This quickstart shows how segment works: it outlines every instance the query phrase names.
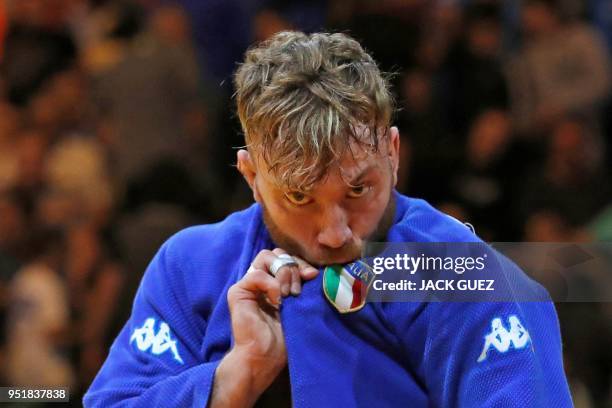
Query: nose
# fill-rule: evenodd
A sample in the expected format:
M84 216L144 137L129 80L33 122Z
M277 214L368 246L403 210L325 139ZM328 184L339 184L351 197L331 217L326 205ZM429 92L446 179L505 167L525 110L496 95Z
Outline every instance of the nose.
M323 220L321 229L317 237L319 244L335 249L340 248L350 241L352 236L352 232L348 224L347 216L344 210L338 207L337 207L327 211Z

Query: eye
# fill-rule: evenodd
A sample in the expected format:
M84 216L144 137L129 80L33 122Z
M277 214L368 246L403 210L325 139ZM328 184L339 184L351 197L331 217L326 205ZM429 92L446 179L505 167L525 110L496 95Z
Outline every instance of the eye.
M310 203L313 199L305 194L305 193L297 191L291 191L293 192L289 192L285 193L285 197L286 197L288 201L295 205L301 206Z
M363 196L368 193L371 189L371 186L361 185L359 186L355 186L350 188L348 195L351 198L359 198Z

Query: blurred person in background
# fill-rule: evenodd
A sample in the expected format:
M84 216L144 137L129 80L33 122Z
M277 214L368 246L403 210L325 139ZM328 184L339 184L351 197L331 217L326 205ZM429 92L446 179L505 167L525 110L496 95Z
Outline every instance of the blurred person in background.
M0 251L5 255L19 261L24 261L28 255L28 237L29 219L31 205L27 198L17 190L5 190L0 192Z
M424 11L420 39L413 52L413 67L403 72L399 100L402 105L398 117L398 122L411 145L411 165L402 169L400 180L408 180L408 184L400 184L400 189L426 198L434 203L447 206L456 196L456 187L451 185L458 176L448 174L448 168L464 167L466 144L474 122L489 111L500 111L502 117L508 105L507 85L502 69L501 14L499 5L493 2L476 1L462 9L456 5L432 4L429 11Z
M522 155L514 141L509 117L506 111L492 109L482 113L475 119L469 132L463 159L449 178L449 191L452 203L459 205L466 220L478 227L478 234L488 241L511 241L519 238L520 232L519 221L512 214L519 176L522 172L521 159Z
M231 93L231 75L235 68L235 63L240 60L242 54L253 39L253 17L263 1L225 0L177 0L170 3L181 5L189 17L193 31L192 40L197 51L197 59L199 63L201 76L211 81L222 88L222 93L228 97Z
M386 72L393 72L401 67L406 67L411 61L413 57L412 51L421 40L421 31L427 31L428 40L430 34L435 34L444 37L445 30L451 26L442 27L436 26L437 30L430 30L433 25L426 24L425 14L431 9L427 7L427 2L422 0L410 1L390 1L374 2L365 0L342 0L338 1L331 1L331 8L329 26L335 31L343 31L350 32L355 38L359 38L380 64L381 68ZM388 45L390 37L394 39L392 48ZM438 41L432 41L436 46ZM421 44L427 44L426 40ZM436 8L433 4L431 8Z
M507 67L512 95L512 107L517 127L521 132L529 134L546 132L555 121L569 114L581 114L587 117L596 128L599 124L598 112L610 91L611 78L610 57L601 36L588 25L578 21L564 22L557 0L528 0L524 3L521 13L524 38L522 47Z
M4 51L0 66L0 72L3 77L8 98L14 103L21 105L26 104L30 98L50 76L64 69L73 63L76 57L76 49L72 36L64 24L63 15L65 1L33 0L7 0L6 5L10 22L4 45Z
M404 158L409 158L400 169L398 187L400 191L414 192L434 202L438 202L446 197L448 179L446 170L447 166L457 162L459 146L457 139L448 129L447 123L444 119L444 106L435 90L433 75L420 68L414 68L405 72L401 79L399 101L401 105L398 114L398 125L406 135L407 141L401 147Z
M51 213L44 220L56 224L65 224L75 219L86 219L101 228L105 227L109 221L114 204L114 198L111 181L104 151L96 139L73 136L64 138L53 146L48 153L44 169L45 183L45 191L41 193L39 203L52 205L53 198L61 199L65 198L76 204L72 210L64 214L56 213L56 221ZM52 207L41 207L41 211L53 211Z
M107 33L117 52L114 60L93 71L94 99L102 119L108 126L110 138L107 142L111 157L114 181L121 196L125 195L125 210L136 210L152 201L170 202L204 216L212 211L208 206L213 203L204 196L211 164L208 140L207 105L203 104L199 73L189 39L187 21L179 9L173 6L157 9L149 24L144 18L144 10L135 5L122 2L111 2L109 13L117 13L116 20ZM183 185L194 186L189 195L183 194L177 187ZM173 174L170 178L158 179L157 174ZM172 193L149 195L159 191L168 191Z
M502 59L503 55L502 42L502 33L501 8L499 4L489 1L474 1L465 9L463 20L463 34L458 42L449 52L448 58L445 62L449 85L448 102L448 114L451 119L451 125L455 131L462 135L467 134L469 127L473 122L483 111L492 109L506 110L509 105L508 87L503 70Z
M19 131L21 123L21 112L5 100L0 100L0 191L10 189L16 181L18 169L17 150L17 135Z
M44 170L45 156L48 150L49 144L48 135L38 128L27 128L22 130L18 138L18 148L17 152L18 166L18 172L15 184L15 188L31 200L34 200L38 193L42 191L44 180Z
M26 242L28 226L27 204L22 201L22 197L15 191L0 190L0 367L6 367L5 347L6 343L6 314L11 302L11 282L21 265L26 259L27 246ZM0 382L6 385L6 372L0 368Z
M117 262L111 258L104 241L100 239L95 228L86 224L79 224L69 227L66 241L65 282L70 294L70 307L75 326L75 357L78 362L78 376L81 386L89 384L102 363L107 350L112 340L109 334L115 330L118 323L115 316L122 292L123 272Z
M555 123L547 139L547 151L543 162L529 169L527 173L528 177L520 194L521 200L518 204L521 210L520 217L529 223L531 218L542 209L553 209L563 222L576 228L586 225L608 203L610 195L610 181L605 165L602 149L589 121L577 116L568 116Z
M30 386L35 384L44 387L75 386L76 375L70 361L67 349L72 339L68 300L68 289L60 275L63 252L62 248L63 242L62 237L55 231L40 231L34 235L32 244L33 252L27 263L19 270L11 282L7 324L7 366L6 377L10 386Z

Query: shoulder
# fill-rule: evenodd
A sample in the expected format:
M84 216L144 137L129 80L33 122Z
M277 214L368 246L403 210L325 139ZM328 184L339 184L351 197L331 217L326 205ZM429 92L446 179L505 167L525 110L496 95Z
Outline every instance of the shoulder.
M194 238L198 239L205 235L216 234L221 233L234 236L246 233L247 229L253 221L258 221L261 216L261 207L256 203L244 209L230 214L224 219L216 223L196 225L184 229L175 234L170 240L180 241L186 243Z
M395 222L389 233L389 237L391 241L407 242L478 242L482 241L475 234L472 229L454 218L436 209L426 201L422 199L414 198L396 193L396 217Z
M239 263L251 253L261 233L262 220L260 206L255 204L245 210L233 213L223 220L217 223L193 226L179 231L167 240L161 247L149 266L143 280L143 286L155 292L175 288L176 292L206 293L218 291L231 279Z
M231 214L220 222L193 226L181 230L168 239L163 246L171 256L195 260L199 257L212 253L218 256L225 252L234 250L242 245L250 236L254 237L261 223L261 209L258 204L254 204L246 209Z

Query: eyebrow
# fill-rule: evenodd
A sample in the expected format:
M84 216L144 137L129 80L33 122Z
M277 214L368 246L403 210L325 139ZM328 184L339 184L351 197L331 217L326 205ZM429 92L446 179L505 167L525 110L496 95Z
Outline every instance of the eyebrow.
M370 164L362 169L357 173L353 176L347 175L342 174L341 170L341 178L346 182L348 186L356 186L358 182L362 181L368 173L380 166L377 164ZM306 194L312 194L313 186L306 188L294 187L288 186L288 188L277 184L276 188L283 192L298 192Z
M356 185L356 183L360 182L366 175L376 167L379 167L372 164L370 164L363 169L359 171L356 175L347 177L345 178L343 174L343 179L350 185Z

